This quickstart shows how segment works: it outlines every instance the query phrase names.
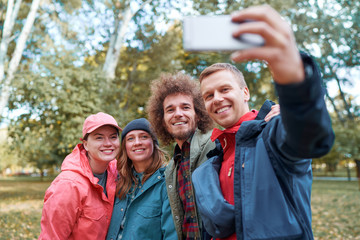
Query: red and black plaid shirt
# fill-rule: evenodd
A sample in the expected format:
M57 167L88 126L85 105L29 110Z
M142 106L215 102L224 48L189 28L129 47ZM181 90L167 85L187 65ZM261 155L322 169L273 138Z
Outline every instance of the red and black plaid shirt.
M182 231L185 239L189 240L196 239L200 239L200 231L197 218L195 206L195 202L192 185L191 179L190 162L190 143L187 141L185 141L182 146L182 150L177 144L174 151L174 161L178 163L177 173L178 189L179 195L181 200L182 200L184 212L184 218L182 227Z

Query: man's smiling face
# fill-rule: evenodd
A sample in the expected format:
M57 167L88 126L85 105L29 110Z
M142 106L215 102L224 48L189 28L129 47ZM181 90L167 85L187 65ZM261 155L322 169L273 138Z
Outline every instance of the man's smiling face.
M170 133L180 146L185 141L194 133L197 126L196 121L196 115L195 111L192 97L188 95L180 94L173 94L167 96L164 100L163 104L164 114L164 123L168 132Z
M202 79L201 84L201 92L205 105L207 111L210 117L217 123L223 127L226 128L233 126L245 113L249 112L248 102L250 98L250 94L248 88L240 86L240 81L231 72L226 70L222 70L214 73Z

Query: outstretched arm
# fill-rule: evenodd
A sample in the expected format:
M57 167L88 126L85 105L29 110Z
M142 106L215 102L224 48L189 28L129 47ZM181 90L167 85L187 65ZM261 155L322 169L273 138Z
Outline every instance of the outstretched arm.
M314 60L308 55L299 52L296 46L295 38L290 26L274 9L267 5L248 8L233 14L232 20L236 22L241 22L248 19L255 20L238 25L238 30L232 34L236 37L244 33L253 33L261 35L265 40L265 46L242 50L233 53L232 58L236 62L254 60L261 60L266 62L272 74L279 97L279 101L281 108L281 124L276 126L276 132L272 131L273 144L280 148L283 153L289 157L309 158L322 156L330 150L334 140L334 135L331 126L331 121L328 113L326 107L323 90L321 86L321 75L318 67Z

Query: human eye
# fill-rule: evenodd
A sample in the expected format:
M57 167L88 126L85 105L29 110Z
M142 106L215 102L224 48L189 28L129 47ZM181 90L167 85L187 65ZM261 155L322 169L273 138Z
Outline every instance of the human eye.
M230 91L230 87L223 87L222 90L222 92L226 92Z
M142 135L141 138L142 139L148 139L150 137L146 135Z
M207 94L203 96L203 99L206 101L208 101L212 99L213 95L214 94Z
M131 137L126 138L126 141L133 141L134 139L135 138L131 136Z
M172 113L174 110L172 108L168 108L168 110L167 108L165 112L168 113Z

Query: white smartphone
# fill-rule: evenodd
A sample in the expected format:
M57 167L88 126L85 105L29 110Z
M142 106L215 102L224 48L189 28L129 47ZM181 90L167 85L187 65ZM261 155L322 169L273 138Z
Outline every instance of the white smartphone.
M250 33L242 34L239 38L235 38L231 35L241 23L235 23L231 21L231 15L219 15L217 16L186 16L183 20L183 48L187 51L231 51L263 46L265 42L263 38L259 35Z

